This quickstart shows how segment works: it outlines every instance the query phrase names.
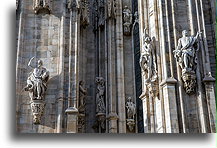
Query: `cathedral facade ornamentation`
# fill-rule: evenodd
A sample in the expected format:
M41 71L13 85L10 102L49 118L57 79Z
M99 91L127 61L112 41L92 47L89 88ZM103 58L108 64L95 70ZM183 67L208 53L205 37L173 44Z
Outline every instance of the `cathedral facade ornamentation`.
M37 14L41 13L50 14L51 12L51 4L50 0L33 0L33 9L36 15Z
M131 35L131 31L132 21L132 13L130 9L126 6L125 6L123 10L123 23L124 35Z
M105 101L105 82L104 78L100 77L96 77L96 86L97 84L96 89L96 113L97 113L96 115L98 119L98 123L101 128L104 129L105 129L105 114L106 116L105 112L106 114Z
M115 0L107 0L107 12L108 16L106 17L111 18L115 18L116 17L117 5L117 1Z
M184 87L185 91L187 94L191 94L195 92L196 84L196 76L197 58L197 51L199 50L198 47L198 38L201 33L199 31L195 37L188 36L188 32L185 30L183 31L182 32L182 36L178 41L178 45L176 49L175 51L174 49L174 54L181 69L182 73L182 79L184 83Z
M78 109L79 114L78 117L78 129L79 133L84 133L85 131L85 112L86 114L85 109L86 101L87 91L84 87L84 85L83 87L84 83L85 82L81 81L79 83L79 94Z
M27 84L24 90L29 92L29 94L31 101L31 108L33 113L34 121L35 124L40 124L40 119L43 112L44 106L45 106L44 101L45 98L44 98L46 90L47 90L47 84L49 77L49 70L48 72L46 68L42 67L43 65L43 64L42 60L38 60L37 67L33 67L31 64L34 58L35 57L31 58L28 64L28 66L32 68L32 70L29 74L27 81Z
M140 58L140 66L142 70L143 74L144 81L144 85L143 94L140 96L146 96L150 95L148 94L150 91L151 96L153 96L153 97L158 95L158 84L157 80L158 78L157 73L156 56L156 49L154 41L154 36L152 39L146 32L146 28L143 35L143 45Z
M128 129L132 132L134 130L135 126L135 120L136 110L136 106L134 102L133 102L131 97L128 97L127 99L126 106L127 112L126 110L127 114L127 120L126 118Z
M89 17L89 5L87 1L88 0L81 0L80 5L81 9L80 7L81 11L81 17L80 21L81 19L81 24L84 28L88 26L90 22Z

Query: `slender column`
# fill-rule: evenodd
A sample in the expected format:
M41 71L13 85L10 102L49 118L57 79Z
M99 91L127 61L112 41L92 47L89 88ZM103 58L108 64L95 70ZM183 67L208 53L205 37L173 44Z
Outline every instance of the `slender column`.
M203 30L203 39L205 50L205 55L206 59L205 62L206 62L205 66L207 69L207 73L205 73L205 79L204 77L203 81L205 84L206 92L207 102L209 117L210 123L210 127L211 133L215 133L216 131L216 108L215 91L215 79L212 77L211 72L210 62L209 55L207 39L206 30L204 15L204 11L203 2L204 1L200 0L201 13L201 17Z
M159 1L160 14L159 18L160 22L160 26L161 42L161 47L162 55L163 61L162 59L163 71L163 80L160 84L163 90L164 102L165 116L166 128L166 132L169 133L178 133L179 131L178 120L178 116L176 98L175 86L177 82L173 77L168 77L168 70L167 59L166 54L167 56L166 49L166 44L164 26L164 19L163 14L165 13L163 10L163 6L168 5L167 0L166 1L165 5L161 2L163 1ZM167 11L166 13L168 13Z
M181 69L180 71L179 64L176 62L177 71L178 81L179 99L180 98L181 114L182 123L183 133L186 133L186 121L185 110L183 96L184 92L182 86ZM175 47L177 47L178 43L177 42L178 40L177 35L178 37L177 33L176 24L176 19L175 10L176 12L175 0L171 0L172 10L172 14L173 26L174 42Z
M79 10L78 1L75 1L78 3L72 5L69 9L70 11L70 33L69 52L69 81L68 100L68 107L66 111L65 111L67 114L67 133L77 133L77 114L78 116L77 101L76 103L78 96L78 43L79 45L78 38L79 22L80 17L79 16Z
M122 1L120 0L118 2L118 6L116 14L116 35L117 59L117 87L118 95L117 93L118 105L118 114L119 118L118 122L119 124L118 129L119 127L119 133L126 133L126 122L125 105L125 92L124 87L125 89L124 76L124 68L123 43L123 30L122 13Z
M215 79L212 77L211 72L210 64L208 47L207 42L206 32L204 16L203 9L203 4L201 0L195 0L196 8L197 15L198 27L199 32L203 31L203 39L200 35L200 45L202 52L202 58L204 70L205 77L203 80L203 81L205 85L206 96L208 111L209 120L210 132L214 133L216 128L215 122L216 118L215 116L216 112L215 99L215 91L214 87L215 83ZM201 17L200 14L199 9L201 9ZM203 125L206 126L206 124ZM202 28L201 26L202 23Z
M109 113L108 117L109 123L109 133L117 133L117 121L116 104L116 80L115 82L116 75L115 68L116 70L115 53L115 44L114 35L115 29L114 18L109 18L108 21L108 84L108 89L109 109Z
M23 19L25 11L23 8L23 6L22 1L19 1L19 9L17 9L21 12L18 14L17 14L19 18L19 23L17 27L18 27L18 35L17 46L16 65L16 116L17 130L19 130L18 126L19 118L20 99L21 95L20 93L22 89L22 84L21 86L20 78L17 78L23 74L20 73L22 73L19 65L23 65L21 64L22 60L22 54L23 40L24 34L23 36L24 30L24 23L25 19Z
M62 117L63 112L63 108L64 94L64 67L65 51L65 27L64 29L65 23L65 12L64 12L61 18L60 36L60 44L59 48L60 52L59 51L60 55L59 72L60 79L59 82L59 86L58 103L58 108L57 115L58 113L57 120L57 133L62 133L62 127L63 115Z

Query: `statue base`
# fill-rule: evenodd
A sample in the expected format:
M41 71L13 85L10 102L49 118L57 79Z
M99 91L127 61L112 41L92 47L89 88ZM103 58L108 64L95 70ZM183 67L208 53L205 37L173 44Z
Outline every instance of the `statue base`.
M42 100L32 100L30 103L33 116L33 123L36 124L40 124L41 122L41 117L43 114L45 106L45 102Z
M195 92L196 84L196 75L194 71L184 71L186 72L182 73L182 79L184 83L184 88L185 92L189 95L193 94Z
M133 119L127 119L126 122L127 120L127 125L130 132L132 132L134 130L135 124L135 120Z

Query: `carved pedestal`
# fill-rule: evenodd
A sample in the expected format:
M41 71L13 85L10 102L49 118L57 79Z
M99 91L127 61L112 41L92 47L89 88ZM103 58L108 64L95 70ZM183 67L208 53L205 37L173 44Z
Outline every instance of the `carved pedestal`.
M182 79L184 83L184 88L186 93L189 94L189 95L194 93L195 92L196 84L196 76L195 72L191 71L192 72L186 72L182 74Z
M30 102L32 112L33 116L33 123L36 124L40 124L41 122L41 117L44 111L45 106L45 102L41 100L34 100Z
M135 120L133 119L127 119L126 122L127 120L127 125L130 132L132 132L134 130L135 126Z

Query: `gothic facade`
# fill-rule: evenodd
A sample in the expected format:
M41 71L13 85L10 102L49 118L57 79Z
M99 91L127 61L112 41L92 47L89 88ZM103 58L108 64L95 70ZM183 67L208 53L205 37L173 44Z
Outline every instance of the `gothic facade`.
M16 125L17 132L24 133L216 133L216 104L215 89L216 59L215 4L215 0L16 0L16 36L17 42L16 51L17 55L16 64Z

